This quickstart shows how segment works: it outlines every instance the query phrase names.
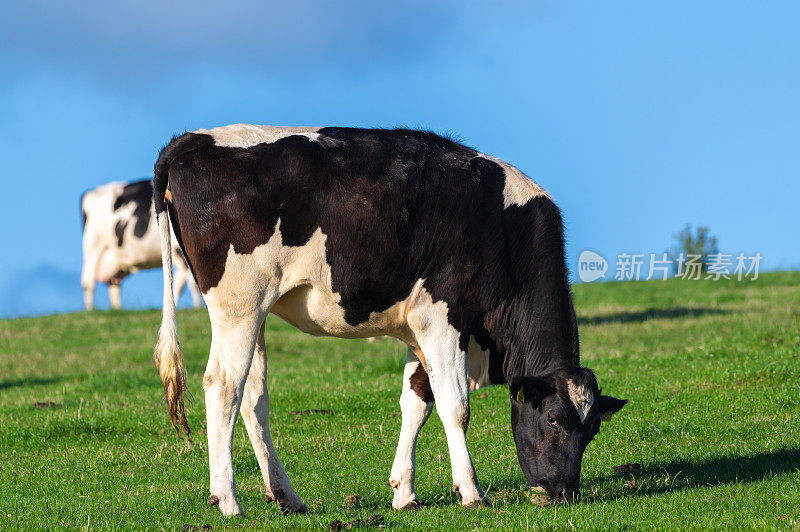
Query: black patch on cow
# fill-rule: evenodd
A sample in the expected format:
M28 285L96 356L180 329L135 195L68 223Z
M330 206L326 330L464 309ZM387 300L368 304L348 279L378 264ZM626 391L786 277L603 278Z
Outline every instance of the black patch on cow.
M410 387L420 399L427 403L434 403L434 397L427 372L423 369L422 364L418 364L416 369L409 378Z
M185 262L193 276L195 276L195 271L191 262L185 254L183 240L180 226L177 222L177 219L172 202L166 204L168 217L170 223L178 244L178 254L183 261Z
M115 212L130 203L134 203L133 218L135 222L133 234L140 239L146 233L150 223L151 205L153 194L153 185L152 181L148 179L127 184L123 188L122 193L117 197L113 206Z
M115 225L114 231L117 238L117 243L118 247L122 247L124 238L124 232L128 224L127 220L119 220Z
M547 196L538 196L524 205L503 209L504 170L500 165L455 142L428 132L401 129L387 130L323 128L316 142L300 134L245 148L215 146L212 136L188 133L172 141L160 154L156 169L154 197L157 211L169 184L174 207L169 214L182 234L182 247L203 293L220 283L230 245L238 254L248 254L272 237L278 218L284 246L305 245L318 226L327 237L326 250L333 290L339 294L347 323L355 326L407 297L420 277L435 301L447 302L449 322L463 334L477 334L490 349L490 379L500 383L515 375L534 375L545 370L578 365L578 338L564 258L564 242L560 211Z

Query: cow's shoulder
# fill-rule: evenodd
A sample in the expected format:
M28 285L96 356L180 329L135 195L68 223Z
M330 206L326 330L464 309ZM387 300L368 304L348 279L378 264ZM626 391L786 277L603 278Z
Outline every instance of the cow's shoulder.
M503 192L504 202L504 208L508 208L513 205L520 206L524 205L534 198L540 196L549 197L546 191L540 186L536 182L513 165L494 156L483 154L478 154L478 157L485 159L499 166L502 170L505 179Z

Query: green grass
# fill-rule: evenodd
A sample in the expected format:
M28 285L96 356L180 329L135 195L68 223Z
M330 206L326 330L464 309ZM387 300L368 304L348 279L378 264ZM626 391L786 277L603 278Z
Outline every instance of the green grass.
M273 317L267 323L273 438L300 497L314 510L307 516L281 516L274 504L266 504L259 470L241 422L235 431L234 456L239 501L247 515L227 520L207 506L208 476L201 380L211 338L206 311L180 311L179 325L193 397L187 406L196 441L191 451L171 430L161 399L161 385L150 359L160 312L98 312L0 321L0 530L64 528L166 530L208 523L216 529L326 529L332 520L348 521L380 512L392 530L465 529L506 530L737 528L800 529L800 271L762 275L757 281L611 283L575 286L584 364L594 369L605 392L631 401L602 431L584 454L580 502L565 506L535 507L528 500L510 432L507 387L493 387L473 393L469 442L481 484L494 506L476 511L462 510L452 492L444 431L435 415L421 432L418 450L417 492L426 506L419 512L391 511L391 491L386 485L400 425L398 401L405 348L390 338L373 343L308 337ZM625 475L613 473L612 465L641 462L641 470ZM291 410L330 409L333 413L294 417ZM349 508L345 497L360 494L361 501ZM52 402L57 406L37 407L35 402Z

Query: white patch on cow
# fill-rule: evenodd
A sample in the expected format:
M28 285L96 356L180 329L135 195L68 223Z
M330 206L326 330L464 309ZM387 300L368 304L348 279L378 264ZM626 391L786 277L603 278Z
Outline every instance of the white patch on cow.
M313 127L288 127L246 124L234 124L210 129L199 129L192 133L203 134L213 136L216 146L246 148L257 144L272 143L284 137L296 135L304 136L314 141L318 136L317 131L321 128Z
M494 162L502 167L505 173L504 196L504 208L508 208L512 205L522 206L536 196L544 196L549 198L548 193L529 177L514 166L506 162L495 157L483 154L478 155Z
M585 420L594 403L595 398L591 389L583 385L577 385L571 379L567 380L569 398L575 407L582 424Z
M114 205L117 199L122 193L126 183L120 182L113 182L85 192L81 207L86 216L86 222L82 237L83 261L81 280L86 308L90 310L93 306L95 282L112 283L140 270L161 267L161 252L156 217L151 204L149 224L143 236L138 238L133 234L136 223L134 216L135 205L130 201L114 211ZM176 270L176 278L181 282L175 283L176 298L180 293L185 282L191 290L195 306L200 307L199 292L187 265L179 255L177 239L172 235L173 263ZM118 222L125 222L126 226L123 235L123 245L119 246L115 229ZM113 305L117 305L121 296L119 288L109 290Z

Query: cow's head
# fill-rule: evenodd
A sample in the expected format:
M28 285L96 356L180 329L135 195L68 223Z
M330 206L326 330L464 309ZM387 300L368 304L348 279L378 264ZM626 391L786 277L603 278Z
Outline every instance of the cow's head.
M578 497L581 462L585 448L599 430L602 419L606 420L628 402L601 394L593 373L587 369L581 368L573 372L560 371L539 377L514 377L509 384L512 407L511 417L513 434L520 464L527 479L534 488L543 489L551 500L561 502L572 500Z

